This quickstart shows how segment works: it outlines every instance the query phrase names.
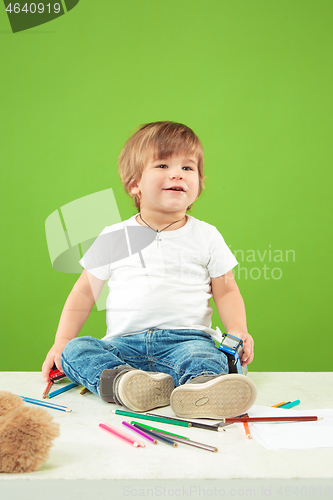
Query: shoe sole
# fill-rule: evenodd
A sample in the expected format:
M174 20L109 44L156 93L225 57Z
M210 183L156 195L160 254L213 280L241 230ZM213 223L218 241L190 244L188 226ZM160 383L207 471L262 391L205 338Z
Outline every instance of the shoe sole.
M119 397L123 404L130 409L140 412L163 406L166 406L170 404L170 397L174 387L174 383L173 379L170 375L162 373L150 373L138 370L128 372L122 376L119 382L118 391Z
M256 387L252 380L246 376L239 374L228 374L211 380L207 382L195 384L187 383L175 389L172 394L170 400L170 404L173 411L177 416L184 418L203 418L218 419L235 417L244 413L253 405L256 399L257 393Z

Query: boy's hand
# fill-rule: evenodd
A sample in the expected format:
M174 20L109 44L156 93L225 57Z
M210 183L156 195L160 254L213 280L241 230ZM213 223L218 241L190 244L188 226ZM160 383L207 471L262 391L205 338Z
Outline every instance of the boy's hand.
M232 335L239 338L243 341L244 352L241 361L241 365L245 366L252 362L254 355L253 350L254 342L252 336L247 332L246 317L244 302L238 288L238 286L234 278L232 270L224 275L215 278L211 278L211 285L213 298L218 310L220 318L228 334Z
M52 347L48 353L44 362L42 366L42 374L46 382L49 382L50 378L49 377L50 371L55 364L60 371L63 371L61 365L61 355L63 351L69 340L63 340L65 341L55 343Z
M55 343L48 353L42 367L42 373L45 380L49 383L49 377L50 371L54 364L62 372L61 361L61 355L67 343L78 335L83 325L88 317L95 302L99 296L105 282L95 277L90 273L84 269L68 297L62 312L57 331Z
M254 357L254 341L252 337L249 333L243 333L236 331L229 331L228 333L243 340L244 353L241 359L241 366L245 366L251 363Z

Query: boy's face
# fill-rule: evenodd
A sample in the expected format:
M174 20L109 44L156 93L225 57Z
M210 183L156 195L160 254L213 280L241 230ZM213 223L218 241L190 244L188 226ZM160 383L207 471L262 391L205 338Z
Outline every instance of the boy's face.
M173 156L167 159L158 159L151 157L147 162L142 173L141 179L132 186L131 190L132 194L140 195L140 211L147 210L163 213L181 213L185 214L187 207L197 199L199 187L199 176L197 163L197 159L193 156L183 156Z

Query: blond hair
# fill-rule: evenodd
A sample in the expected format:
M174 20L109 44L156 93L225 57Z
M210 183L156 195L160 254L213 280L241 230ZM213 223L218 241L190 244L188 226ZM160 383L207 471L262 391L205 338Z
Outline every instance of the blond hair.
M121 180L126 191L132 198L137 209L140 210L140 201L139 196L131 193L130 190L134 181L139 182L145 166L151 157L165 159L181 153L185 155L196 157L198 165L199 184L198 197L204 187L204 180L205 178L203 173L204 155L201 142L192 129L182 124L169 121L161 121L146 124L139 127L130 138L126 142L118 158L118 169ZM192 208L191 204L188 209Z

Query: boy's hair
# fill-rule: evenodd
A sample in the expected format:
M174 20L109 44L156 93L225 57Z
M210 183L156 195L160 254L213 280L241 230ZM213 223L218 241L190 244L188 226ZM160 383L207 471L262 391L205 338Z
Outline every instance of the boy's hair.
M204 187L204 176L203 172L204 158L203 148L201 142L192 129L182 124L169 121L162 121L145 124L139 127L127 141L124 146L118 158L118 168L121 180L126 191L133 198L136 208L140 211L140 197L129 192L133 181L139 182L146 163L151 157L165 159L181 153L187 156L192 156L196 157L198 164L199 184L198 197ZM188 209L192 208L191 204Z

